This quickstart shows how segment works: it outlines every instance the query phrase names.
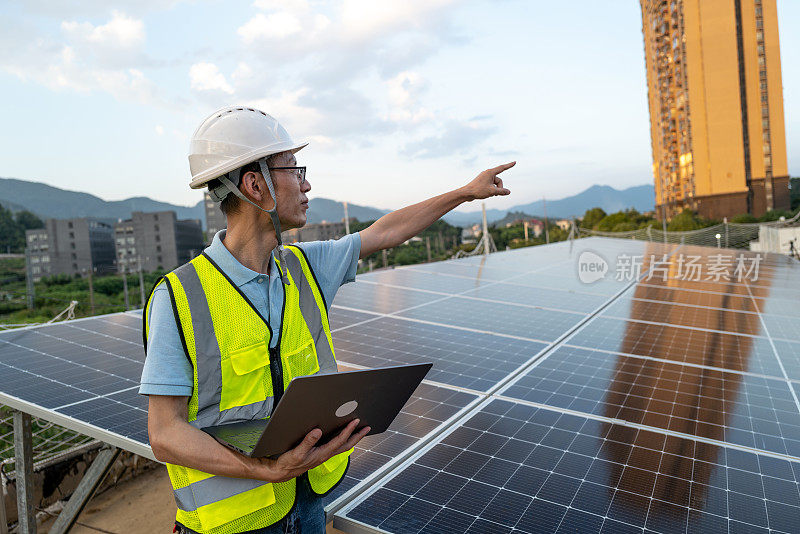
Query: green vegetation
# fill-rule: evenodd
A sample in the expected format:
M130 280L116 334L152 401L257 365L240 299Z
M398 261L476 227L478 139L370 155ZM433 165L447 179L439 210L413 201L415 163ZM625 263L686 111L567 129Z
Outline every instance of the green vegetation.
M29 229L44 228L44 222L32 213L28 211L19 211L15 215L8 209L0 205L0 253L20 253L24 252L25 246L25 231Z
M419 240L413 239L407 243L391 249L387 252L387 259L388 265L406 265L424 262L428 261L426 241L430 240L431 256L432 261L444 260L453 256L461 246L461 228L449 224L440 219L418 235ZM383 267L383 256L381 251L364 258L360 272L369 270L370 260L375 268ZM350 225L351 232L361 231L376 221L361 222L352 219Z
M89 294L89 282L87 278L74 278L67 275L57 275L42 278L40 282L35 283L34 293L35 297L33 310L27 310L27 303L24 258L2 258L0 264L0 324L38 323L50 320L67 307L73 299L79 302L75 309L75 316L80 317L124 311L124 296L122 275L97 276L93 278L94 300L94 314L92 311ZM129 274L127 278L130 307L141 307L138 274ZM145 294L146 298L153 285L164 272L155 272L143 274Z

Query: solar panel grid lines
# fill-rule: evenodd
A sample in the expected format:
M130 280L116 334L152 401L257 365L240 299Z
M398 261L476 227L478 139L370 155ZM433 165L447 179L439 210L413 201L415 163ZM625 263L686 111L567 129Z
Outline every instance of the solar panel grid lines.
M759 312L759 319L761 322L763 328L769 338L769 342L773 350L784 378L787 382L789 384L789 376L783 363L774 341L772 337L769 335L769 331L762 315ZM794 388L789 385L789 389L799 412L800 412L800 400ZM754 298L750 286L747 287L748 292L753 300L754 304L758 311L758 306Z
M575 345L644 356L653 356L678 362L691 362L724 369L746 370L761 375L783 377L775 354L766 337L752 337L734 333L710 332L696 329L680 328L671 325L646 323L599 316L572 337L568 342Z
M469 332L469 336L463 331L452 327L412 322L388 316L362 325L357 331L350 329L333 333L338 358L344 362L349 362L368 367L418 363L433 361L435 366L426 377L434 381L479 391L487 391L498 382L542 351L547 343L510 338L486 333Z
M486 302L494 304L498 304L550 311L573 313L580 313L584 310L572 310L561 308L555 305L532 304L523 302L516 302L497 298L477 297L470 294L480 289L487 289L484 287L477 288L455 295L438 291L424 290L410 287L367 281L362 283L364 283L409 290L412 291L419 291L446 296L450 296L458 299L473 300L481 302ZM552 297L559 293L563 296L568 293L572 298L577 292L573 291L568 291L570 292L550 290ZM498 286L507 284L498 283L488 288L494 292ZM519 288L532 289L530 286L519 286ZM545 288L535 290L538 292L547 291Z
M655 356L647 356L630 353L626 353L619 350L615 351L594 347L590 349L586 347L566 342L560 346L578 349L591 350L596 352L603 353L613 356L622 356L667 363L676 363L676 361L664 358L660 358ZM719 371L723 370L727 373L737 374L751 376L758 378L774 379L781 378L771 375L765 375L748 371L729 368L725 369L718 367L690 362L680 362L681 366L691 367L713 371Z
M733 374L718 370L697 369L673 363L601 353L588 348L561 346L546 359L539 360L527 373L502 389L499 394L556 408L640 424L655 430L662 429L792 456L800 457L800 413L795 405L787 383L783 380Z
M696 532L717 531L790 532L800 516L800 464L771 456L706 444L700 441L622 426L618 424L500 400L489 400L471 412L471 418L419 451L371 493L357 498L336 516L334 526L350 532L643 532Z

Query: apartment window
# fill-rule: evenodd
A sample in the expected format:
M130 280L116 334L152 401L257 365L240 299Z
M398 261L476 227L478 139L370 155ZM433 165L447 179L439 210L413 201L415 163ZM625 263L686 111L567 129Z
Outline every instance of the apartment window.
M769 128L769 120L767 119L762 119L762 128L766 130L767 129Z
M78 265L75 263L74 262L72 266L73 270L77 271L78 269Z
M762 107L762 117L764 118L768 118L769 114L769 109L766 107Z
M159 244L156 248L157 252L161 252L162 250L160 245Z
M31 263L39 263L39 257L35 256L32 256L31 259Z
M72 243L70 243L71 249L73 249L73 251L76 247L74 242Z
M757 50L759 55L760 54L764 54L764 45L758 45Z
M756 21L756 25L757 29L762 29L763 27L763 19L759 18Z
M74 232L69 232L69 237L70 239L74 239L75 235L74 237Z
M158 264L161 265L163 263L162 258L162 256L158 256L157 259Z
M160 242L160 236L158 235L155 236L155 241L158 242Z
M769 131L765 131L764 133L763 131L763 139L765 143L768 143L770 140L770 136Z
M159 225L155 224L157 225L154 225L154 229L157 233L159 230Z
M764 157L764 164L766 167L770 167L771 165L771 156L768 155Z
M759 41L763 41L764 37L763 30L758 30L757 33L757 40Z
M755 8L755 11L756 17L761 17L763 16L763 12L762 7L759 6Z
M71 259L76 261L77 257L76 253L71 253Z
M769 155L771 151L771 148L769 143L764 143L763 146L763 148L765 155Z
M761 66L765 66L765 60L764 56L759 56L758 60L758 64Z
M158 213L154 214L154 220L156 220L157 222L158 218L158 214L156 214Z
M68 224L68 228L72 229L73 227L73 222L69 221Z
M32 274L39 274L41 271L39 266L34 266L31 268Z
M49 263L50 260L49 255L46 255L42 257L41 261L44 263Z

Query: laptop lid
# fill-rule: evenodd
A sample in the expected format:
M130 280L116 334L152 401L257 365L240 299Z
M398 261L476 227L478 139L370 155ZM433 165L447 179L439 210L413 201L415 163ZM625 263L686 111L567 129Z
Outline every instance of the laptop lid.
M299 444L308 433L315 428L321 428L323 435L318 444L323 444L336 436L341 429L354 419L359 418L361 427L371 426L370 435L382 433L389 427L433 364L427 363L327 374L320 374L293 378L270 418L265 420L224 425L202 429L224 443L251 457L277 456ZM255 423L263 426L266 422L260 437L251 452L241 445L243 440L230 437L240 432L249 434L247 442L251 444L257 431Z

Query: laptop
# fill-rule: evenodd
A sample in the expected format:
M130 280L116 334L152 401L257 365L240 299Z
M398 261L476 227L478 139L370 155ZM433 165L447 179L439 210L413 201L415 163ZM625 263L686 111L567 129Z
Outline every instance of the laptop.
M269 418L207 427L202 429L223 444L251 457L275 457L297 446L313 428L320 428L324 434L317 444L323 444L333 438L353 419L359 418L361 427L371 426L369 435L380 434L387 429L431 368L433 363L427 363L327 374L319 374L294 378L289 385Z

